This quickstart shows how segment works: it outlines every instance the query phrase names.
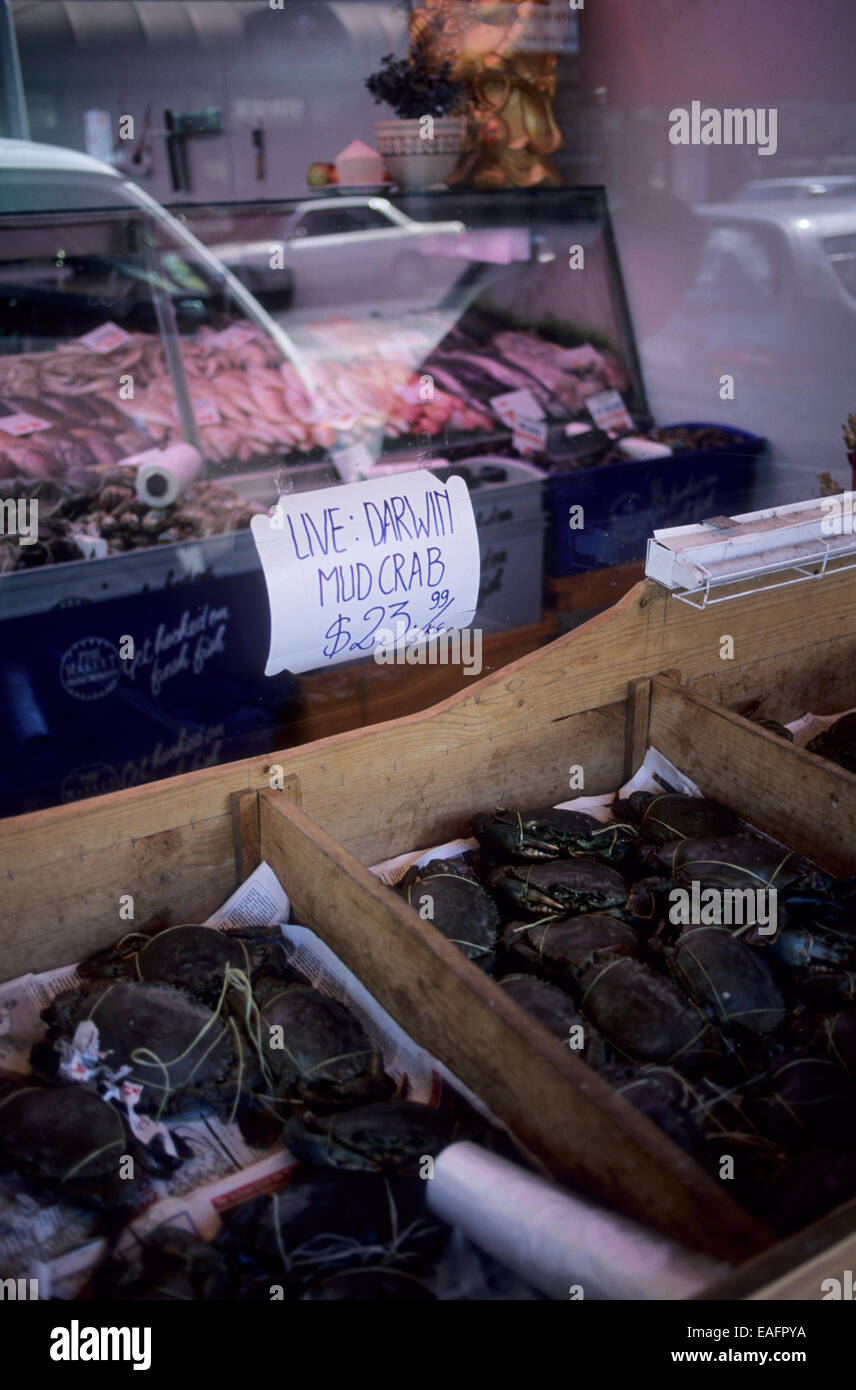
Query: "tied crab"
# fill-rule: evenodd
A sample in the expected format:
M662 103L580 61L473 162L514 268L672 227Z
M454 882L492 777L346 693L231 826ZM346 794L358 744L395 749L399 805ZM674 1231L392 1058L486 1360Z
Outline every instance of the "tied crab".
M435 1157L456 1138L459 1122L444 1113L426 1105L410 1101L392 1101L362 1106L319 1119L309 1114L291 1119L284 1128L283 1137L287 1147L303 1162L315 1165L371 1172L392 1171L419 1178L422 1160L426 1157Z
M554 1037L570 1048L587 1063L597 1069L607 1059L605 1046L592 1027L584 1023L571 998L563 989L531 974L513 974L504 977L498 982L506 994Z
M410 906L425 920L429 921L453 944L482 969L489 970L493 964L499 926L499 913L491 897L475 880L455 870L445 861L435 860L420 868L412 868L402 881L399 890Z
M81 963L78 971L86 980L125 979L167 984L187 992L212 1009L217 1008L224 996L235 1013L246 1015L254 979L269 974L289 978L280 928L228 930L202 924L183 924L161 928L153 932L130 932L110 947L93 954Z
M684 839L720 838L739 834L743 827L737 816L727 808L712 800L676 793L661 793L635 792L619 804L638 825L638 833L646 840L664 844Z
M686 926L675 938L673 929L666 928L651 945L662 952L667 970L690 998L724 1026L763 1035L773 1032L785 1021L786 1001L765 956L723 927L714 925Z
M209 1104L220 1114L234 1120L243 1106L249 1104L251 1085L259 1079L256 1059L233 1022L180 990L166 984L120 980L112 983L93 981L57 997L41 1014L48 1027L45 1041L34 1046L31 1058L34 1068L54 1080L64 1074L75 1081L103 1081L114 1090L120 1083L142 1088L137 1102L141 1114L165 1116L187 1113Z
M797 995L803 1004L814 1013L832 1013L856 1001L856 931L844 914L840 912L831 923L818 920L821 914L816 911L812 922L788 920L778 930L773 938L764 938L756 927L743 929L745 940L755 948L761 948L787 970Z
M549 860L581 854L601 857L619 864L626 863L635 849L638 833L634 826L615 821L604 823L588 813L567 809L546 807L528 811L499 808L491 813L479 813L472 818L472 833L484 850L492 857L506 862L517 860L530 861Z
M128 1155L154 1176L165 1176L176 1164L160 1161L153 1151L139 1144L128 1129L120 1111L93 1090L83 1085L53 1086L29 1085L0 1086L0 1163L28 1178L37 1179L67 1201L94 1208L133 1205L141 1200L141 1185L136 1178L125 1178L120 1171L120 1160Z
M806 858L771 841L746 833L739 836L688 838L664 844L644 856L669 873L676 883L684 885L697 881L706 885L726 889L774 889L783 894L815 894L819 903L825 901L834 889L836 881Z
M270 1300L272 1279L282 1286L286 1297L297 1297L314 1279L341 1269L379 1265L417 1274L427 1272L445 1250L451 1229L429 1211L426 1200L428 1182L389 1173L299 1167L287 1180L283 1191L256 1198L223 1214L223 1230L215 1242L237 1279L236 1298Z
M581 856L576 858L526 866L502 865L491 871L486 878L486 886L507 916L549 919L575 913L621 911L627 902L631 884L617 869L602 860Z
M275 1115L296 1105L321 1109L345 1108L356 1104L389 1098L395 1085L384 1072L382 1058L355 1014L342 1003L307 985L278 985L271 981L260 994L260 1033L263 1057L273 1091L262 1099Z

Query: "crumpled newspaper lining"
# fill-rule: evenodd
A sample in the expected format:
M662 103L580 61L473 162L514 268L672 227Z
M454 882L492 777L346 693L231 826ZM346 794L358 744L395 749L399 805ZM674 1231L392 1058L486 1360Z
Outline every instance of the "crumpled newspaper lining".
M815 737L829 728L846 714L856 713L856 709L849 709L833 715L826 716L809 713L785 725L793 735L795 746L804 747Z
M319 937L305 927L289 923L290 902L270 867L263 862L207 923L225 929L279 924L288 947L288 961L320 992L344 1002L358 1016L389 1073L409 1099L438 1105L444 1081L451 1086L477 1111L496 1125L500 1123L452 1073L411 1039ZM144 1207L122 1234L118 1250L128 1250L165 1224L176 1225L208 1241L218 1233L221 1211L282 1186L295 1161L284 1146L262 1152L247 1146L238 1128L213 1116L169 1122L170 1132L180 1134L195 1154L166 1180L142 1179ZM53 1200L27 1194L17 1176L0 1175L0 1277L38 1277L40 1298L74 1299L105 1250L105 1239L92 1236L100 1217ZM75 965L0 984L0 1073L19 1081L30 1074L29 1050L46 1031L39 1014L57 995L83 982ZM514 1292L502 1296L530 1298L529 1288L485 1265L483 1258L459 1238L458 1258L448 1260L441 1274L443 1297L467 1296L491 1279Z

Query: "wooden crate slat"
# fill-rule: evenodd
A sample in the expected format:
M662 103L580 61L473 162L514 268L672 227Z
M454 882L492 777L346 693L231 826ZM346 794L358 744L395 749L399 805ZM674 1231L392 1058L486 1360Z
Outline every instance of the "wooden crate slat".
M650 742L682 771L694 779L706 794L730 806L754 825L817 862L830 872L846 875L856 872L856 775L788 743L760 727L696 694L659 677L651 681Z
M475 1090L553 1172L686 1244L734 1261L770 1243L771 1235L641 1114L619 1099L599 1077L536 1024L489 979L288 800L271 791L260 793L261 854L283 881L296 920L311 926L403 1027Z

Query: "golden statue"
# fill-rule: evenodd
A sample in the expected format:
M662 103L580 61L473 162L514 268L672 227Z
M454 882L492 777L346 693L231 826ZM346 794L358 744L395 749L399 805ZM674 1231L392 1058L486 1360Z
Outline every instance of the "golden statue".
M556 89L557 52L538 47L541 18L552 8L549 0L424 0L410 17L410 39L426 42L437 61L451 61L451 79L465 82L469 89L467 145L448 181L450 186L467 185L482 189L533 186L541 183L560 184L562 180L551 158L563 141L551 108Z

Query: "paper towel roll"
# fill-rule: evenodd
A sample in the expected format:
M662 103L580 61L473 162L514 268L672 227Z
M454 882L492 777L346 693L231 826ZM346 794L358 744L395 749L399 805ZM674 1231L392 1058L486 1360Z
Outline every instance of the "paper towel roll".
M186 443L176 443L164 449L153 449L122 460L122 464L133 464L137 465L136 488L138 498L150 507L165 507L173 503L189 484L198 477L202 469L202 457L198 450Z
M532 1173L467 1142L450 1145L434 1162L434 1178L427 1181L427 1201L433 1211L452 1225L459 1225L472 1241L552 1299L568 1300L572 1286L582 1286L583 1298L631 1300L688 1299L726 1271L726 1265L687 1249L627 1219L583 1201Z

